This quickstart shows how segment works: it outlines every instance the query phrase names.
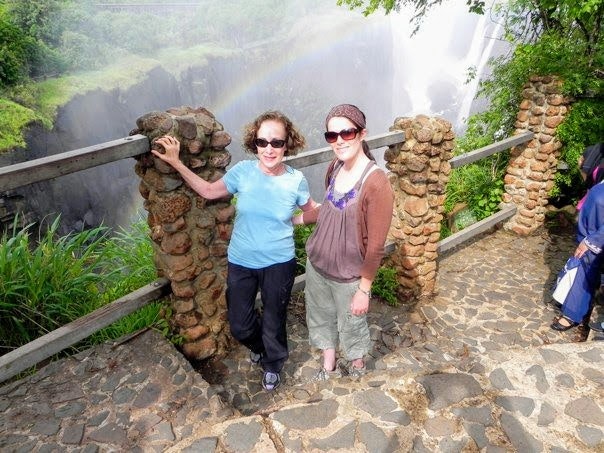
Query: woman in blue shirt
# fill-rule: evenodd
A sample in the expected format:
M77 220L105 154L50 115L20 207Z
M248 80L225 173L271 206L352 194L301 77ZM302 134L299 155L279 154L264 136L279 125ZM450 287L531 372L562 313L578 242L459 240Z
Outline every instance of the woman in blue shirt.
M226 295L230 327L233 337L250 349L250 358L253 363L261 363L264 370L262 385L268 391L274 390L280 383L280 372L288 355L286 328L286 313L294 280L296 266L292 216L297 208L307 211L317 206L310 196L307 180L301 172L290 167L283 162L285 156L294 155L305 146L305 140L285 115L277 111L270 111L262 114L245 128L243 142L245 150L256 155L257 159L241 161L228 170L222 178L213 182L206 181L186 167L179 159L180 142L168 134L155 141L164 147L165 153L153 150L153 154L172 166L195 192L207 199L216 199L236 195L236 214L228 250L227 290ZM255 299L259 288L263 305L262 316L255 309Z

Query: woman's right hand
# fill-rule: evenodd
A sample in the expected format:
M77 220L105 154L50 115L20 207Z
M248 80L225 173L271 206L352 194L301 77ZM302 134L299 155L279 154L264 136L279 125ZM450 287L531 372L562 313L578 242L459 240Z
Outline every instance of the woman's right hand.
M157 139L157 140L154 142L164 147L165 153L162 153L151 148L151 152L157 157L164 161L173 166L179 162L180 142L175 138L169 135L165 135Z

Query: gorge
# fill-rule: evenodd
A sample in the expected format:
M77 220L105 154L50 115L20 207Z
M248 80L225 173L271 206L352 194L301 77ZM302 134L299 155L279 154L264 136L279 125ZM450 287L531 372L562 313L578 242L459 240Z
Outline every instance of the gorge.
M467 68L474 65L479 76L485 68L486 58L494 53L492 35L497 35L497 27L484 17L469 15L463 1L455 1L428 18L418 34L410 38L411 27L404 12L396 15L368 17L339 8L327 8L319 13L299 18L287 35L277 36L265 41L245 44L225 56L214 56L201 61L190 61L177 71L165 63L157 65L127 89L93 90L78 95L59 108L52 131L34 123L26 132L27 147L0 154L0 165L9 165L96 144L126 136L135 126L136 118L148 112L184 105L203 106L213 113L233 139L228 149L232 155L232 164L246 157L240 149L240 133L245 123L264 110L279 109L287 114L307 138L308 150L325 146L322 140L325 114L333 104L345 102L358 104L367 115L369 136L387 132L396 117L422 113L442 116L453 124L457 133L463 133L465 120L475 107L476 82L464 85ZM0 196L0 221L5 228L11 224L17 211L23 211L21 223L40 223L61 213L61 231L65 233L102 224L113 228L126 227L141 213L142 202L134 175L134 160L126 160L24 187ZM305 170L316 198L322 193L323 165Z

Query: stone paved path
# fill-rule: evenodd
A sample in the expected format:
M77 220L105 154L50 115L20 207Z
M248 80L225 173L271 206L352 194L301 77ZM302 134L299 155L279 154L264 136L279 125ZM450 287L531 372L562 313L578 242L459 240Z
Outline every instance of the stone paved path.
M604 452L604 335L591 332L584 342L577 342L577 329L561 334L548 328L555 312L545 304L553 279L574 246L571 235L544 232L524 239L500 230L440 259L439 295L412 308L391 308L375 300L369 316L374 346L368 363L369 373L358 379L343 377L316 384L310 379L319 365L319 352L308 347L302 298L293 298L288 321L292 353L283 373L284 383L276 392L266 393L260 386L261 370L251 365L242 347L201 375L156 332L146 331L118 345L107 344L49 365L34 375L0 387L0 452L104 451L235 452L333 451L346 452L540 452ZM604 306L599 302L591 318L604 320Z

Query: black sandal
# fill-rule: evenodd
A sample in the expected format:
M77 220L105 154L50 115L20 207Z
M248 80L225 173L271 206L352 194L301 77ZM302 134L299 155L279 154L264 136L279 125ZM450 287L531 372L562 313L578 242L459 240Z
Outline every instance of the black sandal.
M579 325L579 323L573 321L567 317L565 316L561 316L554 320L550 327L555 330L558 331L566 331ZM568 326L560 323L560 319L565 319L569 324Z

